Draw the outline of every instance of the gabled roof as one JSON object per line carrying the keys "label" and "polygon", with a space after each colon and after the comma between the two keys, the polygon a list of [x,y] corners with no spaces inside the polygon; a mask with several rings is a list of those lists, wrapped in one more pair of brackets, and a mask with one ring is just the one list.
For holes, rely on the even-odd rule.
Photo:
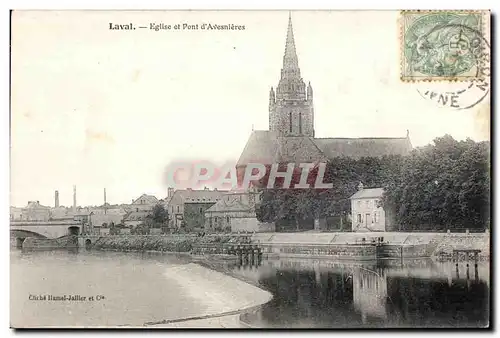
{"label": "gabled roof", "polygon": [[132,204],[138,204],[137,202],[142,199],[144,199],[147,203],[148,204],[156,204],[159,202],[157,198],[156,197],[152,195],[142,194],[140,197],[135,200],[134,200]]}
{"label": "gabled roof", "polygon": [[206,202],[216,202],[221,199],[223,194],[228,191],[214,190],[207,190],[209,189],[201,190],[197,190],[187,189],[185,190],[176,190],[173,195],[169,202],[169,203],[182,203],[197,202],[201,203]]}
{"label": "gabled roof", "polygon": [[29,201],[26,207],[26,208],[30,208],[32,209],[36,208],[41,209],[39,208],[46,209],[50,209],[50,207],[46,206],[40,204],[39,201]]}
{"label": "gabled roof", "polygon": [[316,144],[328,158],[342,157],[345,156],[353,158],[370,157],[381,157],[385,155],[406,155],[410,152],[412,148],[408,138],[404,137],[405,138],[320,138],[314,139]]}
{"label": "gabled roof", "polygon": [[237,194],[230,194],[224,195],[222,199],[220,200],[210,208],[205,211],[208,212],[217,212],[238,211],[250,211],[252,209],[248,203],[248,198],[240,198],[245,193],[239,193]]}
{"label": "gabled roof", "polygon": [[373,188],[369,189],[363,189],[359,190],[354,194],[350,197],[350,199],[354,199],[371,198],[379,198],[383,196],[384,190],[383,188]]}
{"label": "gabled roof", "polygon": [[398,138],[312,138],[304,136],[279,136],[275,131],[253,131],[250,136],[238,161],[237,166],[241,166],[254,162],[266,164],[281,163],[293,163],[323,161],[339,157],[348,157],[357,159],[363,157],[380,157],[386,155],[407,155],[412,149],[410,141],[408,137]]}

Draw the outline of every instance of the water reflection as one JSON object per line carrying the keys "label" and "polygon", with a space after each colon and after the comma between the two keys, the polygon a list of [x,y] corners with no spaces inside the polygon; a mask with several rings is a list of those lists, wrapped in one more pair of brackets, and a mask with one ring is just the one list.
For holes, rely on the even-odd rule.
{"label": "water reflection", "polygon": [[487,325],[489,314],[489,265],[481,262],[477,267],[466,267],[464,263],[456,269],[453,263],[437,263],[430,261],[415,261],[396,266],[383,266],[375,264],[348,264],[310,260],[280,260],[278,261],[264,261],[261,266],[235,266],[233,271],[237,274],[253,280],[274,294],[273,300],[257,311],[243,316],[244,321],[255,327],[401,327],[481,327]]}

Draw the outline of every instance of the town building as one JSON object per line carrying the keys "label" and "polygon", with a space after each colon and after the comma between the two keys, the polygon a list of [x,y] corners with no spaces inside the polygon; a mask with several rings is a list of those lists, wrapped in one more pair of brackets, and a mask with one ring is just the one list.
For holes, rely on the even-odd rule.
{"label": "town building", "polygon": [[216,232],[221,231],[242,232],[246,231],[255,232],[275,231],[274,224],[258,222],[256,215],[256,206],[259,202],[259,193],[253,189],[247,191],[235,191],[227,193],[217,202],[205,212],[205,230],[208,232]]}
{"label": "town building", "polygon": [[202,190],[194,190],[189,188],[184,190],[175,190],[172,195],[167,205],[167,211],[169,215],[169,226],[173,228],[180,228],[181,226],[185,226],[189,228],[202,227],[205,223],[204,218],[205,211],[218,202],[226,191],[221,191],[217,189],[211,190],[209,188],[205,188]]}
{"label": "town building", "polygon": [[50,219],[52,220],[56,220],[67,219],[73,216],[74,213],[73,213],[72,209],[64,207],[65,206],[56,206],[58,207],[51,208],[50,211]]}
{"label": "town building", "polygon": [[108,225],[112,223],[119,224],[123,222],[125,217],[126,217],[127,213],[124,208],[120,207],[111,207],[107,206],[105,207],[93,208],[89,211],[93,212],[92,221],[94,227],[100,227]]}
{"label": "town building", "polygon": [[29,221],[50,221],[50,207],[41,205],[38,201],[29,201],[26,207],[21,209],[21,215],[17,214],[16,216],[20,216],[19,219]]}
{"label": "town building", "polygon": [[155,196],[146,194],[143,194],[138,198],[132,201],[132,202],[129,207],[130,211],[136,211],[134,212],[145,211],[152,211],[155,205],[156,205],[160,202],[159,201]]}
{"label": "town building", "polygon": [[386,231],[386,214],[384,209],[381,204],[381,200],[384,192],[383,188],[377,188],[365,189],[361,182],[358,186],[358,191],[350,197],[351,207],[352,231],[362,232],[365,231]]}
{"label": "town building", "polygon": [[[143,223],[148,215],[151,215],[151,211],[143,210],[134,210],[129,212],[123,217],[123,224],[127,227],[135,227]],[[115,222],[115,224],[119,224],[117,223]]]}
{"label": "town building", "polygon": [[22,219],[22,208],[16,207],[11,206],[10,209],[10,220],[13,221],[17,221]]}

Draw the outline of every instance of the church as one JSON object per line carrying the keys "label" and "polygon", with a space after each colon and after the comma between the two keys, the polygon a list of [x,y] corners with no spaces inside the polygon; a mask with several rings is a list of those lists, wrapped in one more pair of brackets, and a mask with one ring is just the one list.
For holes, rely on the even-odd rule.
{"label": "church", "polygon": [[314,127],[314,97],[311,83],[306,84],[301,76],[294,38],[291,15],[289,17],[286,41],[280,80],[275,90],[271,87],[269,95],[269,130],[253,130],[237,163],[237,168],[245,167],[248,163],[256,162],[265,164],[310,162],[321,161],[345,156],[353,158],[370,157],[380,157],[386,155],[407,155],[412,149],[408,131],[405,137],[387,138],[372,137],[368,138],[316,138]]}
{"label": "church", "polygon": [[[324,162],[339,157],[348,157],[358,159],[362,157],[381,157],[385,155],[407,155],[412,149],[408,131],[405,137],[385,138],[372,137],[366,138],[316,138],[314,128],[314,102],[313,89],[311,83],[306,84],[301,76],[294,38],[291,15],[289,17],[283,62],[280,79],[275,91],[272,87],[269,94],[269,130],[253,130],[236,165],[237,171],[241,174],[249,163],[258,163],[268,165],[283,163],[301,163]],[[231,231],[274,231],[274,225],[260,222],[256,218],[255,208],[259,201],[259,195],[252,187],[247,192],[230,192],[205,212],[205,230],[212,231],[215,223],[221,228],[227,228],[231,227]]]}

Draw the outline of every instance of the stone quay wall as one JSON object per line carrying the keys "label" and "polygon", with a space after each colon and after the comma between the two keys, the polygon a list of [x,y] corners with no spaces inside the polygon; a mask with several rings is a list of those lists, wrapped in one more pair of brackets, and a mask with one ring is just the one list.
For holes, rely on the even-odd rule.
{"label": "stone quay wall", "polygon": [[240,245],[250,244],[258,246],[265,257],[281,257],[330,258],[364,260],[390,258],[418,258],[431,257],[444,260],[452,259],[454,249],[481,249],[480,258],[485,259],[489,258],[490,252],[490,236],[489,232],[481,233],[409,233],[385,232],[383,233],[267,233],[245,234],[212,234],[203,236],[186,234],[150,235],[122,235],[101,237],[92,243],[94,248],[106,250],[141,251],[180,252],[197,255],[226,254],[228,248]]}
{"label": "stone quay wall", "polygon": [[78,242],[76,236],[65,236],[60,238],[52,239],[29,237],[24,240],[22,244],[22,250],[48,250],[61,249],[78,248]]}
{"label": "stone quay wall", "polygon": [[[437,244],[432,256],[442,260],[449,260],[453,258],[453,250],[458,249],[481,250],[478,257],[482,260],[486,260],[490,258],[490,232],[486,232],[482,233],[461,233],[459,234],[449,233],[443,236]],[[465,257],[460,256],[459,259],[464,259]]]}
{"label": "stone quay wall", "polygon": [[326,244],[260,244],[264,257],[290,257],[329,258],[356,260],[372,260],[377,259],[377,249],[376,245],[368,244],[334,244],[330,245]]}

